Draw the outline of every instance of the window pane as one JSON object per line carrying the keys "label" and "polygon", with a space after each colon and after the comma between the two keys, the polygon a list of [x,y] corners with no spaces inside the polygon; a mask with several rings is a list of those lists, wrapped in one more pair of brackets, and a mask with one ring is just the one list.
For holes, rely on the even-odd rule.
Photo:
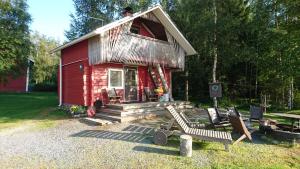
{"label": "window pane", "polygon": [[110,73],[110,83],[111,87],[122,87],[122,71],[115,71],[111,70]]}

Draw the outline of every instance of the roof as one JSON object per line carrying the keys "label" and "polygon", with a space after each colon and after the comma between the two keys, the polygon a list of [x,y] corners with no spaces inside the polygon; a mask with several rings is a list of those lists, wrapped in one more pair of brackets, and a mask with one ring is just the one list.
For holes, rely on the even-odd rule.
{"label": "roof", "polygon": [[161,23],[177,41],[187,53],[187,55],[193,55],[197,53],[195,50],[174,24],[167,13],[165,12],[164,11],[160,5],[151,8],[143,12],[139,12],[135,13],[131,16],[127,16],[121,19],[108,24],[97,29],[93,31],[74,40],[60,46],[52,50],[51,53],[56,52],[73,45],[87,39],[100,34],[118,26],[127,22],[135,19],[147,13],[152,12],[158,18]]}

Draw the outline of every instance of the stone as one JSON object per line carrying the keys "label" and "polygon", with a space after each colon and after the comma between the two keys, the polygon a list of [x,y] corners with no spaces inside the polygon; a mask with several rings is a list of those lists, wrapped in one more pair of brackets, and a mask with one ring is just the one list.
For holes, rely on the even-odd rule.
{"label": "stone", "polygon": [[186,157],[191,157],[192,155],[192,137],[188,135],[181,135],[180,138],[180,155]]}

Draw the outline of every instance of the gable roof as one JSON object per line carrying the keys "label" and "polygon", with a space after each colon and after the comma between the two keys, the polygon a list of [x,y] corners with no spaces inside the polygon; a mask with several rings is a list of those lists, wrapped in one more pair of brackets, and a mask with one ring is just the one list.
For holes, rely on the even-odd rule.
{"label": "gable roof", "polygon": [[127,22],[135,19],[147,13],[152,12],[158,18],[161,23],[176,40],[182,47],[185,51],[186,51],[187,55],[193,55],[197,53],[195,50],[174,24],[167,13],[165,12],[164,11],[160,5],[158,5],[154,7],[147,10],[143,12],[139,12],[135,13],[131,16],[127,16],[121,19],[108,24],[97,29],[91,32],[76,39],[58,47],[52,50],[51,53],[56,52],[73,45],[77,43],[90,38],[94,36],[99,35],[104,32],[116,27]]}

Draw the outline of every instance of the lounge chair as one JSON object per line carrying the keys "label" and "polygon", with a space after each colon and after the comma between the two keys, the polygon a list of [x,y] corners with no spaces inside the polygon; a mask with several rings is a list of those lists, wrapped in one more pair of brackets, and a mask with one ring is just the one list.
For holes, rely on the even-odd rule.
{"label": "lounge chair", "polygon": [[219,128],[223,128],[225,130],[227,129],[225,128],[230,126],[232,125],[228,122],[230,121],[223,121],[215,108],[207,108],[207,112],[209,117],[210,123],[211,121],[211,126],[215,129]]}
{"label": "lounge chair", "polygon": [[231,107],[227,108],[227,109],[229,113],[229,115],[235,116],[242,117],[243,121],[247,121],[250,119],[248,118],[244,118],[242,114],[240,113],[236,107]]}
{"label": "lounge chair", "polygon": [[250,122],[255,121],[253,122],[258,122],[262,120],[263,118],[263,109],[260,107],[250,105]]}
{"label": "lounge chair", "polygon": [[187,117],[185,113],[182,111],[181,110],[180,115],[185,122],[186,122],[189,127],[194,128],[205,128],[205,124],[201,123],[197,121],[191,121],[191,118]]}
{"label": "lounge chair", "polygon": [[[158,129],[154,134],[154,142],[155,144],[162,145],[167,144],[167,140],[169,136],[174,135],[179,135],[186,134],[198,139],[208,141],[220,142],[224,144],[226,152],[227,150],[228,152],[228,144],[232,144],[232,138],[230,133],[222,131],[215,131],[202,129],[192,128],[188,126],[188,125],[183,119],[177,112],[174,108],[174,107],[170,105],[170,106],[166,107],[166,108],[173,118],[167,127],[165,128]],[[177,123],[180,129],[180,131],[172,130],[171,129],[175,122]]]}
{"label": "lounge chair", "polygon": [[154,101],[158,101],[158,97],[157,96],[153,91],[154,90],[152,90],[148,87],[144,87],[144,91],[147,101],[151,101],[149,102]]}
{"label": "lounge chair", "polygon": [[251,132],[252,134],[254,130],[250,131],[247,128],[244,122],[241,117],[232,115],[229,115],[229,120],[233,128],[233,132],[234,131],[240,134],[241,134],[241,138],[240,136],[233,144],[234,145],[246,138],[248,138],[251,142],[252,140]]}

